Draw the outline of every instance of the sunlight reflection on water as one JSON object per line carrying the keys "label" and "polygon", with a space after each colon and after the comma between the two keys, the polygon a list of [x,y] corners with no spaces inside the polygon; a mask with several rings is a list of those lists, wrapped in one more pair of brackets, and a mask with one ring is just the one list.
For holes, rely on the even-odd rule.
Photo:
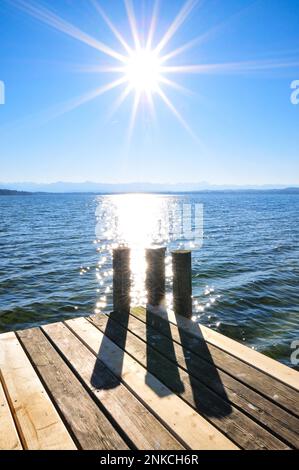
{"label": "sunlight reflection on water", "polygon": [[[112,270],[105,270],[106,266],[111,266],[113,248],[122,245],[130,247],[131,251],[131,265],[132,285],[131,292],[132,306],[146,305],[147,295],[145,288],[146,263],[145,256],[145,248],[165,246],[169,249],[166,258],[166,282],[170,287],[172,274],[170,250],[181,248],[192,248],[193,244],[190,236],[193,232],[189,230],[187,239],[183,231],[182,225],[187,226],[186,217],[182,217],[182,201],[174,197],[143,194],[129,194],[124,195],[118,195],[99,197],[96,212],[97,223],[96,228],[96,238],[95,243],[100,256],[97,272],[97,277],[101,287],[106,287],[107,293],[111,294],[112,284]],[[107,298],[102,297],[97,304],[96,313],[107,305]],[[166,297],[166,304],[170,309],[172,305],[172,296],[168,293]]]}

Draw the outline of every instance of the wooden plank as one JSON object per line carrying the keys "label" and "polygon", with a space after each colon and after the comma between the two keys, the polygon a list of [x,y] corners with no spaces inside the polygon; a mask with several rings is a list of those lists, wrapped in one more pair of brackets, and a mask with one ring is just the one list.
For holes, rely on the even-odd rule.
{"label": "wooden plank", "polygon": [[[147,313],[148,324],[131,315],[129,316],[129,320],[124,320],[124,316],[113,312],[112,316],[114,320],[127,328],[133,333],[170,360],[176,362],[185,370],[225,399],[229,401],[265,427],[269,429],[275,434],[294,447],[299,446],[299,419],[289,413],[261,395],[224,372],[194,353],[198,340],[190,337],[189,335],[181,338],[177,328],[173,326],[174,331],[173,333],[177,340],[177,343],[171,339],[171,333],[165,324],[164,320],[158,318],[153,314]],[[102,328],[106,328],[101,315],[90,317],[91,320],[98,319],[101,323]],[[157,329],[160,325],[164,333],[169,331],[169,337],[165,336]],[[151,327],[151,318],[155,324],[156,328]],[[239,367],[243,367],[242,362]]]}
{"label": "wooden plank", "polygon": [[[263,372],[289,386],[299,391],[299,372],[276,361],[256,351],[209,328],[191,321],[179,315],[175,316],[174,311],[162,312],[164,311],[155,312],[156,314],[165,319],[194,336],[198,337],[232,355],[246,363],[253,366]],[[142,310],[145,318],[145,309],[141,307],[137,309],[141,315]],[[135,308],[133,312],[134,315],[137,310]]]}
{"label": "wooden plank", "polygon": [[22,446],[12,417],[8,403],[5,396],[3,388],[0,381],[0,450],[22,450]]}
{"label": "wooden plank", "polygon": [[128,447],[107,418],[92,399],[76,377],[56,351],[40,329],[37,328],[18,332],[17,335],[28,355],[39,373],[41,378],[60,412],[61,412],[68,427],[72,432],[81,448],[85,450],[127,450]]}
{"label": "wooden plank", "polygon": [[100,404],[112,417],[137,449],[144,450],[181,450],[184,448],[155,417],[136,398],[109,370],[102,362],[98,361],[95,357],[71,331],[66,326],[61,323],[44,326],[43,329],[69,364]]}
{"label": "wooden plank", "polygon": [[5,333],[0,336],[0,348],[1,352],[0,361],[0,367],[3,386],[19,432],[24,448],[32,450],[68,450],[76,449],[75,445],[40,381],[14,333]]}
{"label": "wooden plank", "polygon": [[[173,353],[172,361],[154,349],[145,342],[131,333],[127,331],[125,350],[142,365],[147,368],[147,371],[157,377],[162,382],[181,397],[190,405],[219,429],[223,432],[241,448],[259,450],[270,449],[283,450],[289,447],[243,413],[231,405],[225,400],[217,394],[212,391],[196,378],[190,375],[178,365],[176,356]],[[112,313],[109,318],[102,315],[98,315],[89,319],[104,333],[108,329],[110,339],[114,342],[119,345],[119,339],[122,338],[124,328],[117,322],[111,319],[115,317]],[[213,380],[219,382],[220,380],[216,369],[214,369]],[[173,364],[176,369],[176,374],[173,374]],[[177,379],[177,373],[179,378],[179,383]],[[107,328],[108,322],[110,327]]]}
{"label": "wooden plank", "polygon": [[230,449],[234,450],[238,447],[201,416],[179,397],[171,392],[172,391],[150,373],[128,354],[122,350],[87,320],[85,319],[76,319],[65,322],[68,326],[89,348],[95,354],[100,357],[100,360],[116,374],[118,374],[123,382],[129,387],[132,392],[140,398],[144,404],[153,411],[155,415],[191,449]]}

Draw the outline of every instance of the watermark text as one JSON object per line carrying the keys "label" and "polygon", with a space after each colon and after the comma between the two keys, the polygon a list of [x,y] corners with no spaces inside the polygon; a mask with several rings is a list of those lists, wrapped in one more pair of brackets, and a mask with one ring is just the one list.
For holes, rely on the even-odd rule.
{"label": "watermark text", "polygon": [[294,90],[291,94],[290,100],[291,98],[291,103],[294,105],[298,105],[299,103],[299,80],[294,80],[291,84],[291,89]]}
{"label": "watermark text", "polygon": [[292,353],[290,358],[291,362],[292,365],[297,366],[299,365],[299,340],[294,340],[291,344],[291,349],[294,350]]}

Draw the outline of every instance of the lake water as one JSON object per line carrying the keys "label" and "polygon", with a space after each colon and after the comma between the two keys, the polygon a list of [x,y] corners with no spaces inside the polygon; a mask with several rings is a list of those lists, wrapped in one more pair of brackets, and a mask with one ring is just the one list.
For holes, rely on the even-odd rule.
{"label": "lake water", "polygon": [[[134,277],[132,299],[133,304],[143,304],[146,300],[143,283],[144,269],[143,248],[151,244],[167,244],[169,251],[187,242],[174,226],[181,216],[183,207],[191,207],[192,230],[196,237],[193,253],[193,277],[194,315],[196,320],[289,365],[292,341],[299,340],[299,195],[283,193],[210,193],[160,196],[148,195],[97,196],[93,195],[40,195],[0,197],[0,331],[8,331],[111,309],[111,287],[112,277],[111,250],[116,243],[125,242],[133,248],[132,265]],[[203,208],[203,240],[201,240],[201,227],[196,227],[196,220],[201,224],[201,219],[194,218],[194,207]],[[170,303],[171,268],[169,255],[167,261],[168,289],[168,302]]]}

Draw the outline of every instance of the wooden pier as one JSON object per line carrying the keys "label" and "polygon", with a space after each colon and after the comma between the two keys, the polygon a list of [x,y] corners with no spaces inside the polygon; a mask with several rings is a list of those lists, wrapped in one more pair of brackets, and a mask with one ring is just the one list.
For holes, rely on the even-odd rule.
{"label": "wooden pier", "polygon": [[[85,318],[77,318],[26,330],[0,334],[0,449],[51,449],[142,450],[261,449],[285,450],[299,448],[299,373],[245,346],[191,320],[189,307],[184,310],[184,317],[177,311],[167,311],[160,306],[165,292],[160,253],[147,252],[150,269],[147,282],[153,304],[147,309],[141,307],[129,309],[128,301],[129,277],[124,265],[128,263],[128,251],[124,249],[114,254],[115,311],[108,315],[99,314]],[[178,310],[185,295],[190,296],[189,256],[185,251],[173,254],[175,267],[174,296]],[[155,283],[154,270],[158,273],[159,283]]]}

